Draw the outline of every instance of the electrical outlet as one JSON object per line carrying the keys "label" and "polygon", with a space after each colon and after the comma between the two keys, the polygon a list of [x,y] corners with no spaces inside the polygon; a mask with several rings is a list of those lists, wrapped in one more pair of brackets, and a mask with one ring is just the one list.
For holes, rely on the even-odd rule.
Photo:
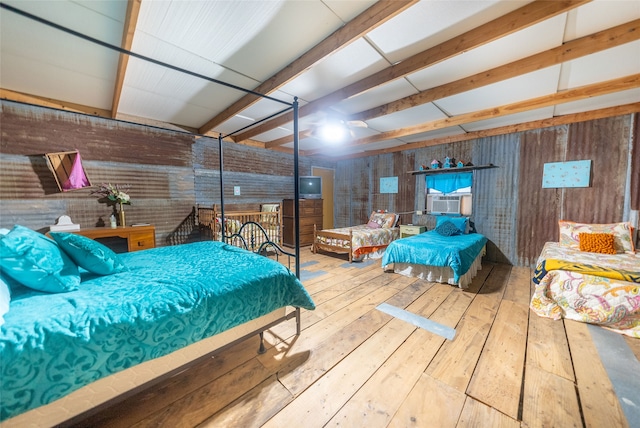
{"label": "electrical outlet", "polygon": [[416,211],[416,214],[419,215],[423,215],[423,212],[421,211]]}
{"label": "electrical outlet", "polygon": [[234,195],[237,196],[241,195],[241,193],[240,186],[234,186]]}

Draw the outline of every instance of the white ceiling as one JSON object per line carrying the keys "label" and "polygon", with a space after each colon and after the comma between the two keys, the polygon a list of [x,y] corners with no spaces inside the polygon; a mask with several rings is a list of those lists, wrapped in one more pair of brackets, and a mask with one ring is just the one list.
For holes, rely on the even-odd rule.
{"label": "white ceiling", "polygon": [[[321,122],[330,108],[342,114],[345,121],[357,114],[407,97],[434,91],[438,94],[411,107],[366,116],[367,128],[352,128],[354,139],[336,146],[303,134],[300,141],[301,153],[332,156],[396,150],[472,132],[549,119],[568,114],[606,115],[611,107],[630,105],[631,111],[639,111],[640,40],[638,35],[622,44],[604,48],[581,48],[585,52],[572,60],[526,69],[508,64],[556,49],[571,41],[635,21],[633,34],[639,34],[640,0],[593,0],[473,45],[475,38],[464,34],[512,12],[522,17],[521,9],[557,2],[476,0],[420,0],[390,19],[369,28],[344,46],[334,31],[351,29],[359,14],[369,14],[375,0],[143,0],[131,3],[138,17],[127,25],[128,1],[32,1],[8,0],[3,3],[111,45],[127,49],[124,33],[133,32],[129,51],[193,73],[189,74],[131,56],[118,85],[118,52],[35,21],[7,9],[0,9],[0,87],[2,98],[41,104],[145,123],[161,123],[209,135],[225,135],[282,110],[285,104],[262,98],[211,127],[209,122],[245,96],[244,92],[192,75],[196,74],[252,90],[298,66],[294,61],[329,37],[332,49],[321,48],[322,54],[269,92],[271,97],[290,103],[296,98],[317,113],[300,116],[301,132]],[[292,148],[292,123],[286,120],[252,133],[232,136],[233,141],[265,144],[269,148]],[[393,71],[416,62],[411,57],[432,48],[432,52],[444,52],[453,42],[456,49],[442,60],[424,60],[395,78]],[[504,76],[486,84],[467,82],[469,76],[492,74]],[[340,90],[350,85],[362,87],[341,96]],[[331,94],[329,105],[318,105],[318,99]],[[610,86],[602,83],[618,78],[629,78]],[[508,28],[504,23],[488,29]],[[579,89],[599,84],[594,96],[593,88]]]}

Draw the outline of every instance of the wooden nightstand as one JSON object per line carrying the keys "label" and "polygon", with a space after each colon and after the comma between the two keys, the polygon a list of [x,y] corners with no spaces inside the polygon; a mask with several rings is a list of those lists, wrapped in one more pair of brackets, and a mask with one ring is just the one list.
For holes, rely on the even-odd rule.
{"label": "wooden nightstand", "polygon": [[[131,226],[112,228],[106,227],[92,228],[88,228],[70,232],[78,234],[97,240],[113,238],[120,238],[126,242],[126,251],[132,252],[151,248],[155,248],[155,227],[152,225],[144,225],[140,226]],[[112,247],[113,242],[102,242],[109,247]],[[116,248],[111,248],[117,252]]]}
{"label": "wooden nightstand", "polygon": [[420,234],[426,231],[426,226],[412,225],[400,225],[400,238],[403,238],[409,236]]}

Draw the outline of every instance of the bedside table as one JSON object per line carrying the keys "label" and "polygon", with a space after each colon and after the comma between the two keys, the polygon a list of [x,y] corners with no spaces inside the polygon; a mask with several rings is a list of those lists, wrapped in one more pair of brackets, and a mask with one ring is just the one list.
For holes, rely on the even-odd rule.
{"label": "bedside table", "polygon": [[426,231],[426,226],[412,225],[400,225],[400,238],[403,238],[409,236],[420,234]]}
{"label": "bedside table", "polygon": [[[92,239],[119,238],[125,241],[126,245],[126,250],[130,252],[142,250],[151,248],[155,248],[156,241],[155,238],[155,227],[152,225],[142,225],[140,226],[131,226],[112,228],[107,227],[91,228],[82,229],[70,232],[85,236]],[[103,242],[108,247],[110,247],[109,243]]]}

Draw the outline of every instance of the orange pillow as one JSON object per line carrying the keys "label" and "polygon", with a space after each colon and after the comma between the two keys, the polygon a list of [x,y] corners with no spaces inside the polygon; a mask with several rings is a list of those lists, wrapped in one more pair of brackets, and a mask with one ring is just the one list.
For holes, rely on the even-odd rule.
{"label": "orange pillow", "polygon": [[579,233],[579,247],[580,251],[608,254],[616,254],[616,251],[614,247],[614,235],[605,233],[583,233]]}

